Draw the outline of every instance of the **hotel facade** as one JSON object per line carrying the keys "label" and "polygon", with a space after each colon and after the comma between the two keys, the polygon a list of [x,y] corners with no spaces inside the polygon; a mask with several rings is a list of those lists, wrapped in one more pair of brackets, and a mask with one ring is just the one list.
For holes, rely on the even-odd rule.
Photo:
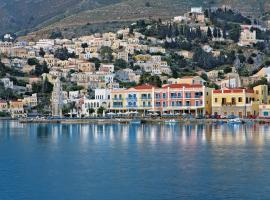
{"label": "hotel facade", "polygon": [[211,97],[212,89],[206,87],[202,85],[181,84],[172,84],[168,85],[164,85],[160,88],[155,87],[150,85],[144,85],[131,88],[127,89],[120,89],[112,90],[111,95],[111,106],[110,110],[113,112],[137,111],[141,113],[152,112],[163,114],[181,114],[185,113],[187,114],[191,114],[195,116],[207,114],[211,114]]}

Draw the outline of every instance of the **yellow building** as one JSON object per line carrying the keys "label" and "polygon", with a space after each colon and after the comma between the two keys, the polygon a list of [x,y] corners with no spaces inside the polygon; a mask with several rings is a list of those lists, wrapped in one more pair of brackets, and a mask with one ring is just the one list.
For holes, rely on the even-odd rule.
{"label": "yellow building", "polygon": [[8,112],[8,103],[6,101],[2,100],[0,100],[0,112]]}
{"label": "yellow building", "polygon": [[232,115],[236,116],[243,117],[254,115],[258,115],[258,104],[256,101],[256,96],[254,90],[250,89],[223,89],[219,90],[213,90],[212,93],[212,114],[216,115],[227,116]]}
{"label": "yellow building", "polygon": [[270,118],[270,104],[266,104],[262,105],[259,105],[259,117],[262,118]]}
{"label": "yellow building", "polygon": [[256,101],[260,104],[267,104],[268,102],[268,86],[266,85],[260,85],[258,86],[257,86],[253,88],[255,95],[255,101]]}
{"label": "yellow building", "polygon": [[172,78],[168,79],[168,83],[171,84],[191,84],[189,85],[198,84],[203,85],[206,81],[199,76],[183,76],[185,77],[174,79],[176,78]]}
{"label": "yellow building", "polygon": [[12,118],[17,118],[26,116],[25,115],[24,108],[24,104],[22,100],[19,100],[15,101],[10,101],[9,104],[9,108],[11,115]]}
{"label": "yellow building", "polygon": [[37,94],[35,94],[37,93],[33,94],[30,96],[24,97],[23,101],[23,105],[29,107],[36,107],[38,103]]}

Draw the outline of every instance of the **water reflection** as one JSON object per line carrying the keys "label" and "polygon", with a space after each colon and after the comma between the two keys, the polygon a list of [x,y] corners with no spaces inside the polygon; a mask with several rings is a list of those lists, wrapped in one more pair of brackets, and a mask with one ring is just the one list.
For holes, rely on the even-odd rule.
{"label": "water reflection", "polygon": [[65,138],[69,140],[78,139],[80,143],[85,145],[91,142],[98,144],[104,142],[113,144],[114,143],[126,143],[135,142],[138,144],[142,144],[146,142],[151,144],[162,143],[166,144],[177,143],[182,145],[211,144],[212,146],[225,145],[244,145],[248,143],[251,143],[257,146],[263,146],[270,138],[269,129],[269,125],[201,125],[159,125],[122,125],[118,124],[112,125],[103,124],[99,125],[79,124],[21,124],[15,121],[5,121],[0,123],[0,139],[8,137],[16,137],[20,136],[29,137],[35,137],[41,142],[47,143],[56,142]]}

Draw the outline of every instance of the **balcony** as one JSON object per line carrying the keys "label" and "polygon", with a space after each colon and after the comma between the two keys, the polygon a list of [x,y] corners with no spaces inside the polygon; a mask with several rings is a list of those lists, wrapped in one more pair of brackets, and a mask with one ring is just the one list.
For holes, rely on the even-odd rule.
{"label": "balcony", "polygon": [[121,105],[113,105],[113,108],[123,108],[123,106]]}
{"label": "balcony", "polygon": [[138,108],[138,106],[136,105],[128,105],[125,107],[132,109]]}
{"label": "balcony", "polygon": [[224,102],[220,105],[225,106],[236,106],[236,102],[230,102],[226,103],[228,102]]}
{"label": "balcony", "polygon": [[119,96],[118,98],[114,98],[111,100],[118,101],[122,101],[123,100],[122,96],[121,99]]}
{"label": "balcony", "polygon": [[137,97],[127,97],[126,100],[136,101],[137,99]]}
{"label": "balcony", "polygon": [[141,100],[151,100],[152,98],[151,97],[143,96],[142,95]]}

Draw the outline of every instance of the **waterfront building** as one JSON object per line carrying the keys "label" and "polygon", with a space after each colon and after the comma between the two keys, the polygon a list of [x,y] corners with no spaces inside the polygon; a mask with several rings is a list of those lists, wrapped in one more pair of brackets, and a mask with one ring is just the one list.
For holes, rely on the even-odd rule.
{"label": "waterfront building", "polygon": [[137,111],[142,113],[151,112],[156,112],[162,114],[166,113],[171,114],[192,114],[196,116],[200,114],[207,114],[211,113],[211,89],[199,84],[171,84],[169,85],[164,85],[160,88],[155,87],[150,85],[142,85],[127,89],[123,89],[113,90],[111,93],[111,111],[120,112],[133,111]]}
{"label": "waterfront building", "polygon": [[263,105],[259,105],[259,117],[262,118],[270,118],[270,104],[261,104]]}
{"label": "waterfront building", "polygon": [[14,101],[10,101],[9,104],[9,111],[11,115],[12,118],[17,118],[24,117],[25,115],[24,109],[24,105],[22,100],[18,100]]}
{"label": "waterfront building", "polygon": [[62,113],[63,99],[63,94],[61,82],[59,78],[60,77],[57,77],[54,83],[53,91],[52,93],[52,97],[51,102],[52,100],[52,116],[55,117],[62,117]]}
{"label": "waterfront building", "polygon": [[8,102],[4,100],[0,100],[0,112],[8,112]]}
{"label": "waterfront building", "polygon": [[99,108],[102,107],[106,109],[108,109],[110,106],[111,90],[109,89],[95,89],[95,98],[93,99],[89,99],[84,96],[81,101],[81,115],[84,116],[89,116],[92,114],[88,111],[91,109],[93,109],[95,112],[96,113]]}
{"label": "waterfront building", "polygon": [[212,92],[212,114],[215,115],[227,116],[232,115],[242,117],[244,117],[258,114],[258,105],[259,105],[255,98],[256,97],[255,93],[253,89],[244,89],[240,88],[228,89],[224,88],[226,89],[214,90]]}
{"label": "waterfront building", "polygon": [[36,107],[38,103],[38,100],[36,92],[35,94],[33,94],[30,96],[24,97],[23,102],[24,106],[26,106],[30,108]]}

